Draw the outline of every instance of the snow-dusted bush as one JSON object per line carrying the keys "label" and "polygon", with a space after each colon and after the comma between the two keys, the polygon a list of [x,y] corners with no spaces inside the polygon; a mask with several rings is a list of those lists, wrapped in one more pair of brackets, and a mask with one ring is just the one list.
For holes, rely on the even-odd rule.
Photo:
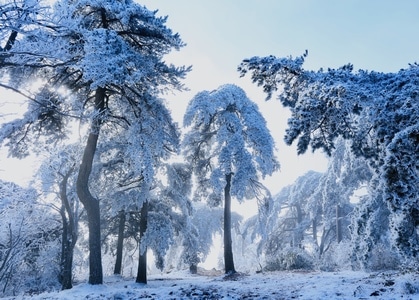
{"label": "snow-dusted bush", "polygon": [[294,247],[287,247],[282,250],[275,256],[267,257],[265,265],[264,270],[268,271],[287,270],[312,270],[314,267],[314,260],[312,256],[306,251],[300,248]]}
{"label": "snow-dusted bush", "polygon": [[[60,272],[60,266],[59,268],[60,261],[61,241],[58,239],[50,241],[41,241],[41,245],[37,246],[36,255],[31,263],[23,263],[18,270],[19,274],[20,274],[13,283],[14,288],[20,286],[19,291],[29,294],[37,294],[48,291],[61,290],[61,285],[58,280]],[[27,254],[32,256],[32,253]]]}
{"label": "snow-dusted bush", "polygon": [[418,294],[419,292],[419,285],[415,283],[411,283],[410,281],[407,281],[403,284],[402,289],[405,293],[409,295]]}
{"label": "snow-dusted bush", "polygon": [[59,271],[60,237],[59,223],[55,221],[53,212],[46,206],[36,202],[36,192],[31,189],[24,189],[12,183],[0,182],[0,296],[9,296],[24,293],[37,293],[41,291],[50,290],[59,287],[58,276]]}
{"label": "snow-dusted bush", "polygon": [[328,251],[324,253],[323,257],[320,257],[317,263],[317,268],[323,271],[331,271],[346,270],[351,269],[351,265],[352,249],[349,240],[344,240],[337,244],[337,243],[332,244]]}
{"label": "snow-dusted bush", "polygon": [[387,244],[379,243],[374,246],[371,252],[370,258],[367,266],[369,271],[390,270],[396,270],[400,268],[401,264],[400,256],[398,254],[395,250]]}

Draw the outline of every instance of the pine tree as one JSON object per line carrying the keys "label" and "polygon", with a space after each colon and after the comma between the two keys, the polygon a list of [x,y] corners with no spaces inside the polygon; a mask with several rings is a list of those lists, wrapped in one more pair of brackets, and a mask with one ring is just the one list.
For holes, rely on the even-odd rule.
{"label": "pine tree", "polygon": [[[93,196],[89,182],[98,145],[110,134],[135,127],[141,127],[142,114],[145,107],[148,115],[162,122],[170,121],[162,101],[156,96],[161,91],[171,88],[182,89],[180,81],[189,69],[183,67],[179,68],[165,64],[162,57],[173,49],[177,50],[184,45],[179,36],[165,26],[166,18],[156,17],[156,12],[152,12],[132,1],[105,1],[99,0],[94,2],[63,0],[57,2],[48,18],[51,26],[39,28],[29,32],[9,52],[3,63],[8,67],[11,80],[15,82],[17,89],[23,89],[36,79],[40,79],[42,83],[40,90],[31,97],[31,104],[24,118],[3,126],[1,140],[7,140],[12,152],[17,156],[29,149],[25,145],[48,136],[51,142],[61,137],[60,131],[65,131],[67,121],[77,119],[87,127],[84,152],[80,164],[77,182],[77,194],[87,213],[89,230],[89,263],[90,269],[89,284],[101,284],[103,280],[101,257],[100,214],[99,199]],[[150,160],[145,175],[152,177],[153,164]],[[147,130],[144,125],[143,132]]]}
{"label": "pine tree", "polygon": [[184,152],[187,161],[191,163],[197,179],[198,186],[195,197],[208,197],[210,206],[220,204],[222,195],[224,194],[224,249],[225,273],[232,273],[236,272],[233,259],[231,229],[231,196],[235,197],[240,200],[247,198],[256,198],[261,190],[261,185],[258,181],[260,175],[264,177],[271,174],[278,169],[279,165],[275,159],[274,150],[274,142],[266,126],[266,122],[258,110],[257,106],[248,98],[242,89],[234,85],[225,85],[212,92],[204,91],[197,94],[190,102],[184,117],[184,125],[190,128],[183,141]]}
{"label": "pine tree", "polygon": [[[269,99],[278,90],[278,98],[284,106],[290,108],[291,116],[288,122],[289,127],[286,131],[285,140],[289,145],[296,140],[299,153],[304,153],[310,146],[313,150],[322,149],[329,154],[334,150],[336,138],[340,136],[350,141],[352,152],[367,159],[375,174],[374,191],[370,191],[370,207],[364,205],[364,216],[374,217],[373,210],[382,199],[389,210],[388,218],[393,244],[410,261],[418,256],[418,244],[417,223],[417,192],[418,178],[417,174],[419,155],[417,148],[417,133],[419,106],[417,87],[419,82],[419,65],[412,64],[396,73],[385,73],[361,70],[354,72],[353,66],[349,64],[340,68],[315,71],[305,70],[303,65],[307,52],[303,56],[295,58],[255,57],[243,61],[239,67],[239,71],[243,77],[247,73],[251,73],[252,82],[262,86]],[[357,228],[367,236],[375,235],[373,227],[361,225]],[[383,213],[374,220],[381,220],[386,217],[385,209],[379,209]],[[370,220],[365,220],[361,223],[366,224]]]}

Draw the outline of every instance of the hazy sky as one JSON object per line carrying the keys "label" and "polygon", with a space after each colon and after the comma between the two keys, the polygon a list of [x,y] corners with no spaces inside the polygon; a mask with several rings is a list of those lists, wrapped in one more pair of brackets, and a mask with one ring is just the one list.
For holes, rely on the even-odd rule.
{"label": "hazy sky", "polygon": [[[297,156],[294,147],[284,146],[283,139],[288,115],[277,100],[264,101],[265,96],[260,89],[253,85],[248,77],[239,78],[236,69],[241,60],[253,56],[300,56],[306,49],[310,52],[304,68],[317,69],[321,67],[331,67],[335,68],[347,63],[353,63],[355,68],[389,72],[396,71],[419,59],[419,1],[347,0],[287,0],[147,0],[139,2],[154,10],[159,9],[158,15],[168,16],[167,26],[180,34],[187,46],[167,59],[178,65],[193,65],[193,70],[184,82],[190,88],[189,92],[170,94],[165,97],[173,111],[175,119],[180,123],[187,103],[200,90],[212,90],[223,84],[234,83],[242,87],[251,99],[258,104],[277,143],[278,157],[281,164],[281,171],[265,182],[274,194],[283,186],[291,183],[309,169],[325,170],[326,160],[322,154]],[[3,160],[0,178],[14,180],[24,175],[25,162],[18,165],[16,161],[7,167]]]}
{"label": "hazy sky", "polygon": [[288,115],[276,99],[265,102],[265,96],[260,89],[251,83],[249,77],[239,78],[236,69],[241,60],[253,56],[299,56],[307,49],[309,54],[305,64],[305,69],[335,68],[348,63],[354,64],[354,69],[365,69],[386,72],[395,72],[418,60],[419,56],[419,1],[345,0],[311,0],[213,0],[209,1],[191,0],[148,0],[140,2],[153,10],[159,9],[158,16],[168,16],[167,24],[173,31],[177,32],[188,45],[170,58],[177,64],[193,65],[193,69],[185,82],[191,91],[185,93],[166,96],[176,118],[180,123],[187,102],[200,90],[212,90],[225,83],[235,83],[242,87],[259,106],[277,143],[278,157],[281,164],[281,171],[265,182],[274,194],[284,186],[291,183],[309,169],[325,170],[326,160],[321,152],[313,156],[311,153],[298,157],[295,153],[295,147],[289,147],[282,143]]}

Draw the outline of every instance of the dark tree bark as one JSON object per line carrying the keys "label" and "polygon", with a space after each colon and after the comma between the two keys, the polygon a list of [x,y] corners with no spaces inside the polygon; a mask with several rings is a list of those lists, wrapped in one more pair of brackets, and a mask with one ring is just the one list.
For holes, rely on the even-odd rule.
{"label": "dark tree bark", "polygon": [[[139,259],[137,275],[136,279],[136,283],[140,283],[147,284],[147,247],[144,252],[145,253],[141,253],[141,249],[140,248],[139,255]],[[147,228],[148,216],[148,203],[147,201],[143,203],[140,214],[140,243],[141,243]]]}
{"label": "dark tree bark", "polygon": [[339,244],[342,240],[342,223],[341,212],[341,208],[339,204],[337,204],[336,209],[336,233],[337,241]]}
{"label": "dark tree bark", "polygon": [[18,33],[17,31],[13,30],[10,35],[8,39],[4,48],[3,47],[3,51],[7,51],[11,50],[12,47],[16,40]]}
{"label": "dark tree bark", "polygon": [[195,251],[194,251],[188,255],[190,255],[189,259],[189,269],[191,274],[197,274],[198,272],[198,265],[200,261],[199,256],[198,258],[198,253]]}
{"label": "dark tree bark", "polygon": [[124,233],[126,218],[125,212],[126,211],[122,210],[119,213],[119,225],[118,232],[117,249],[115,266],[114,270],[114,274],[121,274],[122,263],[123,251],[123,247]]}
{"label": "dark tree bark", "polygon": [[233,256],[232,246],[231,223],[231,194],[230,196],[231,181],[232,173],[226,175],[225,197],[224,216],[224,252],[225,274],[231,274],[236,272],[235,270]]}
{"label": "dark tree bark", "polygon": [[95,109],[98,114],[92,122],[91,130],[88,137],[78,175],[77,182],[77,194],[86,211],[88,220],[89,240],[89,271],[90,269],[89,280],[89,284],[103,284],[103,276],[101,256],[101,244],[100,221],[100,217],[99,200],[94,198],[90,192],[89,187],[89,178],[92,170],[92,166],[98,140],[101,123],[101,113],[103,112],[105,105],[105,89],[100,87],[96,89],[95,98]]}
{"label": "dark tree bark", "polygon": [[60,272],[60,282],[62,285],[62,290],[68,289],[72,289],[72,272],[74,249],[77,239],[77,227],[75,218],[75,214],[67,196],[67,186],[68,180],[71,175],[74,171],[74,168],[71,168],[66,174],[62,175],[62,179],[59,185],[60,187],[60,196],[62,204],[62,207],[60,212],[61,214],[63,224],[62,241],[62,247]]}
{"label": "dark tree bark", "polygon": [[198,268],[196,264],[190,264],[190,267],[189,267],[191,274],[197,274],[197,272]]}

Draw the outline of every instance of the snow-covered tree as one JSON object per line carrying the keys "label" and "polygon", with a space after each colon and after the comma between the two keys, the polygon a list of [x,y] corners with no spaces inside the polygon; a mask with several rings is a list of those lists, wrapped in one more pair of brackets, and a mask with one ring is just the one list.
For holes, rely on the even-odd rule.
{"label": "snow-covered tree", "polygon": [[45,13],[47,13],[47,6],[43,5],[43,1],[35,0],[22,0],[12,1],[2,0],[0,3],[0,9],[1,13],[0,20],[0,44],[1,42],[0,51],[3,52],[0,58],[0,68],[5,65],[7,65],[4,60],[9,54],[7,52],[11,50],[16,41],[19,39],[19,35],[25,34],[40,26],[49,26],[50,24],[44,18]]}
{"label": "snow-covered tree", "polygon": [[[406,258],[417,257],[417,230],[404,230],[408,227],[418,229],[416,224],[418,172],[417,129],[419,117],[419,94],[417,88],[419,81],[419,65],[412,64],[396,73],[384,73],[361,70],[354,72],[353,66],[349,64],[340,68],[315,71],[304,70],[303,65],[306,55],[297,58],[255,57],[243,61],[239,68],[242,75],[251,72],[252,81],[262,86],[269,98],[278,90],[278,99],[292,112],[285,138],[288,145],[297,140],[298,152],[303,154],[310,146],[313,150],[321,148],[329,154],[334,149],[336,137],[340,136],[351,141],[352,152],[367,159],[377,176],[375,196],[369,199],[381,199],[385,201],[390,212],[390,225],[393,243]],[[373,234],[367,230],[366,235]]]}
{"label": "snow-covered tree", "polygon": [[[1,1],[0,6],[1,15],[0,20],[0,64],[2,80],[0,82],[0,86],[13,91],[29,100],[29,104],[31,113],[24,114],[22,118],[3,125],[0,135],[1,142],[6,144],[13,156],[20,158],[28,155],[30,151],[37,152],[50,144],[52,140],[56,140],[61,139],[66,136],[65,124],[57,110],[61,106],[60,99],[45,89],[41,97],[34,96],[30,91],[32,87],[33,83],[28,80],[28,74],[22,71],[21,64],[13,62],[13,58],[22,53],[23,49],[18,49],[21,42],[26,36],[36,36],[40,30],[54,30],[55,26],[51,21],[49,14],[49,6],[42,1],[36,0],[22,0],[20,1]],[[24,87],[19,85],[23,80],[27,80],[28,84]],[[38,141],[36,146],[34,140]],[[54,139],[49,138],[54,135]]]}
{"label": "snow-covered tree", "polygon": [[[140,102],[137,107],[141,112],[130,126],[113,130],[98,150],[98,159],[95,165],[97,170],[93,176],[99,182],[94,188],[95,193],[102,194],[108,207],[107,212],[107,217],[112,217],[120,215],[122,211],[129,212],[137,212],[140,219],[140,232],[146,233],[147,221],[155,213],[159,213],[155,209],[160,207],[156,202],[165,200],[158,194],[165,190],[156,178],[159,170],[166,169],[161,176],[166,177],[171,174],[173,178],[167,179],[170,185],[175,181],[175,170],[181,172],[182,167],[173,165],[170,169],[165,161],[178,150],[179,140],[179,134],[177,126],[173,121],[167,108],[162,104],[161,99],[156,98],[146,102]],[[152,245],[143,240],[139,258],[143,261],[139,265],[138,275],[136,280],[143,283],[147,283],[146,270],[146,248]],[[181,205],[178,201],[181,197],[177,197],[171,206]],[[146,208],[154,209],[149,216]],[[152,248],[156,252],[160,253],[160,249]],[[187,181],[185,177],[184,185],[187,186]],[[124,115],[130,115],[127,111]],[[162,243],[164,239],[159,239]]]}
{"label": "snow-covered tree", "polygon": [[161,181],[157,182],[155,191],[149,202],[149,214],[147,226],[145,233],[140,245],[140,251],[144,251],[148,248],[152,250],[156,258],[156,267],[162,270],[165,263],[165,255],[176,238],[183,238],[187,242],[193,240],[196,236],[193,231],[190,220],[190,216],[192,212],[192,205],[190,201],[191,184],[191,173],[187,164],[180,163],[164,164],[161,170]]}
{"label": "snow-covered tree", "polygon": [[267,263],[267,268],[272,267],[272,264],[277,264],[279,258],[285,250],[301,253],[305,246],[316,244],[312,241],[317,239],[316,234],[317,229],[322,223],[322,200],[320,195],[316,193],[323,174],[315,171],[310,171],[296,179],[294,183],[283,188],[277,195],[273,196],[269,204],[269,208],[265,217],[260,220],[258,226],[253,225],[253,230],[248,231],[259,244],[258,250],[260,254],[265,254]]}
{"label": "snow-covered tree", "polygon": [[[419,257],[419,237],[417,232],[419,224],[419,163],[418,159],[419,151],[419,120],[416,120],[416,124],[405,128],[398,132],[386,148],[386,154],[383,166],[383,175],[384,179],[382,182],[384,193],[391,205],[391,209],[394,213],[391,219],[391,226],[394,230],[393,234],[396,247],[409,257]],[[419,102],[419,95],[414,101]],[[409,113],[409,110],[403,113]]]}
{"label": "snow-covered tree", "polygon": [[[10,70],[11,77],[18,89],[23,89],[39,77],[42,84],[40,90],[33,97],[28,112],[23,119],[12,122],[3,126],[1,140],[8,141],[13,154],[17,156],[27,149],[16,149],[15,145],[23,144],[28,133],[33,128],[39,128],[37,137],[53,133],[53,141],[58,137],[57,133],[70,120],[78,119],[88,127],[84,141],[85,146],[79,169],[77,183],[77,194],[87,213],[89,226],[90,271],[89,284],[100,284],[103,280],[101,257],[100,216],[99,199],[93,195],[89,181],[97,147],[101,140],[99,136],[102,131],[105,136],[117,130],[130,130],[132,134],[139,133],[144,142],[158,144],[161,140],[150,140],[146,135],[157,128],[141,123],[144,109],[158,121],[167,121],[167,112],[161,99],[155,96],[160,92],[171,88],[182,89],[182,85],[179,80],[184,77],[188,69],[183,67],[179,68],[165,63],[162,58],[173,49],[177,50],[184,45],[178,34],[174,34],[165,24],[166,19],[132,1],[81,1],[64,0],[56,2],[48,19],[53,26],[38,28],[28,33],[15,45],[5,58],[5,63]],[[133,145],[131,151],[142,157],[144,178],[151,181],[154,166],[151,157],[137,151],[140,147]]]}
{"label": "snow-covered tree", "polygon": [[184,117],[184,126],[189,128],[183,140],[184,153],[187,160],[192,164],[197,180],[196,198],[208,197],[210,205],[219,205],[224,192],[224,256],[226,273],[235,272],[232,249],[231,228],[231,195],[239,200],[256,198],[260,192],[261,186],[258,180],[260,176],[270,175],[279,167],[274,154],[274,143],[269,131],[266,126],[266,122],[258,110],[257,105],[250,100],[242,89],[234,85],[225,85],[212,92],[204,91],[197,94],[190,102]]}
{"label": "snow-covered tree", "polygon": [[362,200],[356,212],[353,228],[354,247],[356,251],[356,262],[366,269],[373,269],[392,268],[400,266],[400,257],[394,253],[394,248],[401,254],[407,264],[417,266],[417,260],[416,227],[418,226],[416,212],[418,191],[417,186],[418,177],[416,157],[410,153],[418,150],[417,136],[417,125],[409,127],[397,134],[387,148],[386,159],[381,169],[382,173],[375,174],[369,188],[369,193]]}
{"label": "snow-covered tree", "polygon": [[34,189],[20,187],[13,183],[0,181],[0,217],[1,221],[0,228],[0,294],[4,296],[11,296],[29,291],[36,292],[51,290],[59,287],[58,278],[59,274],[60,246],[60,227],[57,221],[58,214],[54,214],[53,210],[37,201],[38,195]]}
{"label": "snow-covered tree", "polygon": [[[73,264],[74,250],[78,238],[79,216],[80,212],[78,199],[76,193],[76,189],[75,185],[77,174],[76,163],[81,155],[81,149],[79,144],[74,144],[61,148],[57,149],[48,156],[41,165],[36,175],[38,182],[38,188],[45,197],[52,194],[58,201],[49,204],[56,208],[61,217],[62,225],[61,250],[60,271],[59,279],[62,285],[62,289],[70,289],[73,285]],[[31,184],[35,185],[37,181]]]}
{"label": "snow-covered tree", "polygon": [[[192,182],[192,175],[189,165],[185,163],[173,163],[166,165],[163,173],[165,174],[167,183],[162,183],[161,193],[160,193],[158,201],[166,203],[167,207],[172,207],[172,211],[169,210],[169,214],[174,231],[172,235],[176,236],[179,241],[180,239],[185,250],[180,257],[184,262],[197,265],[196,258],[187,250],[194,249],[197,243],[198,233],[192,222],[193,209],[191,200]],[[167,249],[163,249],[166,250],[161,254],[166,254]]]}
{"label": "snow-covered tree", "polygon": [[[387,268],[386,266],[392,268],[396,267],[395,260],[395,255],[392,255],[393,249],[390,234],[390,226],[389,222],[390,210],[386,202],[383,198],[383,193],[379,187],[379,180],[376,174],[371,180],[368,187],[368,193],[360,198],[358,203],[354,209],[351,227],[351,234],[352,262],[355,268],[363,268],[369,270]],[[384,248],[387,254],[383,253]]]}
{"label": "snow-covered tree", "polygon": [[[147,186],[143,178],[129,181],[126,172],[117,173],[121,178],[111,176],[100,185],[105,187],[108,183],[112,186],[112,181],[117,182],[117,191],[108,191],[110,199],[106,202],[112,203],[114,198],[118,198],[119,204],[109,208],[109,214],[105,215],[105,219],[113,217],[119,219],[122,214],[127,217],[122,223],[118,219],[116,227],[124,226],[124,235],[119,234],[118,239],[122,244],[121,237],[134,241],[138,245],[139,261],[136,281],[140,283],[147,283],[147,250],[151,250],[154,254],[156,267],[161,270],[165,267],[166,254],[175,239],[193,239],[197,237],[190,233],[190,217],[192,206],[190,201],[191,173],[187,165],[180,163],[159,164],[158,173],[147,193],[141,190],[142,186]],[[122,259],[122,252],[118,254]],[[106,248],[112,248],[112,244]]]}
{"label": "snow-covered tree", "polygon": [[[373,174],[365,159],[355,156],[350,150],[348,141],[339,138],[330,157],[328,167],[325,173],[310,171],[296,179],[294,183],[285,187],[268,203],[266,213],[260,217],[248,220],[244,226],[244,233],[258,243],[258,252],[266,256],[268,268],[278,268],[293,267],[295,266],[285,259],[282,263],[281,258],[294,256],[304,255],[304,249],[310,249],[308,253],[320,259],[319,264],[325,263],[330,265],[321,267],[332,267],[331,263],[327,261],[334,254],[329,254],[327,258],[323,258],[324,254],[343,240],[347,241],[351,240],[349,228],[351,220],[350,216],[355,205],[350,202],[352,194],[363,185],[367,186]],[[349,255],[346,262],[349,262]]]}
{"label": "snow-covered tree", "polygon": [[[192,274],[196,274],[198,271],[198,264],[204,262],[210,253],[215,238],[223,233],[223,209],[219,207],[211,207],[201,202],[193,202],[193,209],[187,225],[186,229],[181,232],[181,238],[176,240],[170,250],[169,262],[175,267],[177,263],[178,268],[184,268],[186,264]],[[232,228],[238,229],[243,218],[242,216],[235,212],[232,212],[231,218],[232,222]]]}
{"label": "snow-covered tree", "polygon": [[350,150],[350,142],[338,137],[336,144],[329,161],[327,169],[320,181],[318,190],[316,191],[322,199],[322,208],[323,214],[322,219],[324,232],[329,232],[327,240],[324,233],[319,248],[319,254],[322,255],[327,247],[334,241],[338,243],[344,240],[350,239],[348,228],[350,219],[348,216],[353,210],[354,205],[350,202],[351,198],[355,191],[362,187],[367,187],[372,177],[372,171],[367,162],[364,158],[355,156]]}

